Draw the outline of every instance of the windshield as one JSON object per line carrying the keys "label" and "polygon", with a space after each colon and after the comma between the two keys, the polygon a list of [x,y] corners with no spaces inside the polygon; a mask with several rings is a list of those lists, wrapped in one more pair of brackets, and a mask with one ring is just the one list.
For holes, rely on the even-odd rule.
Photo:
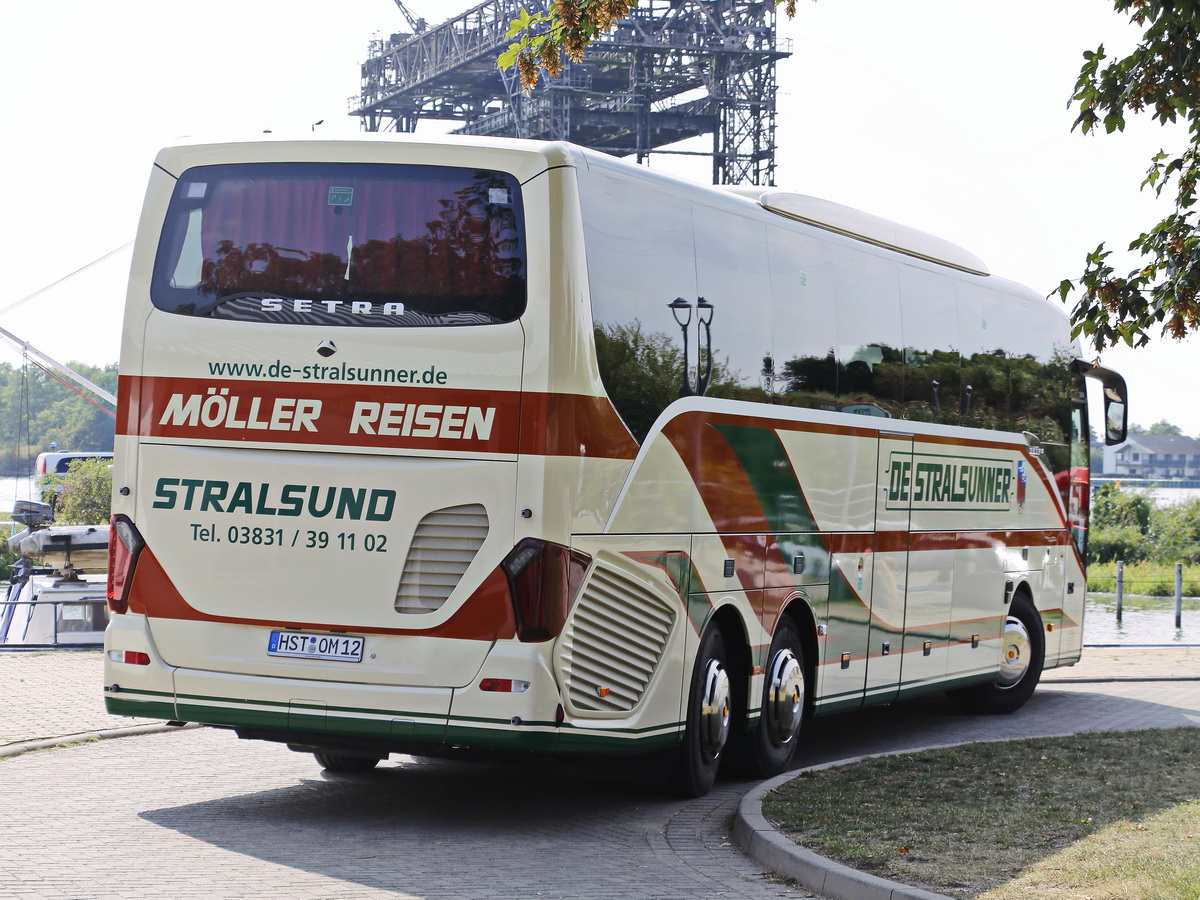
{"label": "windshield", "polygon": [[156,261],[150,297],[157,308],[177,314],[246,321],[373,326],[473,325],[505,322],[518,318],[525,306],[525,249],[519,185],[511,175],[465,168],[363,164],[272,163],[197,167],[185,171],[175,187]]}

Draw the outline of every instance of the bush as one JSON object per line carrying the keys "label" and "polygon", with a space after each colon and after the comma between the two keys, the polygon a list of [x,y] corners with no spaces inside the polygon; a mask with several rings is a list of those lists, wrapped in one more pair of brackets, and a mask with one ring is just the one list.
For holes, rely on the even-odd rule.
{"label": "bush", "polygon": [[1124,491],[1116,484],[1111,482],[1100,486],[1091,495],[1091,526],[1092,530],[1112,527],[1133,529],[1143,535],[1149,529],[1154,510],[1153,502],[1146,493],[1138,491]]}
{"label": "bush", "polygon": [[1090,525],[1088,561],[1094,563],[1122,560],[1132,562],[1143,560],[1165,564],[1182,563],[1200,563],[1200,499],[1188,500],[1157,508],[1146,493],[1136,490],[1124,492],[1114,483],[1101,485],[1093,492]]}
{"label": "bush", "polygon": [[70,463],[68,472],[64,478],[54,506],[56,522],[62,524],[108,524],[111,515],[112,461],[107,458],[79,459]]}
{"label": "bush", "polygon": [[1146,537],[1145,556],[1164,562],[1200,562],[1200,500],[1192,499],[1154,510]]}
{"label": "bush", "polygon": [[1142,559],[1143,545],[1143,535],[1133,528],[1123,527],[1108,527],[1091,530],[1089,537],[1089,560],[1095,563],[1112,562],[1120,560],[1128,562]]}

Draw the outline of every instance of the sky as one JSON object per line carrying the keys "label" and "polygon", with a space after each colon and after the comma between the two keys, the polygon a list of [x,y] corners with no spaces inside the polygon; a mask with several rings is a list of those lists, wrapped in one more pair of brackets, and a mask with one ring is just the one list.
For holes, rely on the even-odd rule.
{"label": "sky", "polygon": [[[1107,0],[799,0],[794,21],[780,17],[779,34],[794,54],[779,66],[776,184],[866,210],[956,242],[982,258],[993,272],[1047,293],[1083,271],[1085,255],[1103,241],[1118,252],[1162,216],[1162,208],[1138,186],[1155,151],[1183,147],[1181,132],[1136,119],[1124,134],[1088,136],[1070,132],[1075,112],[1067,106],[1085,49],[1129,50],[1138,34]],[[0,224],[5,280],[0,293],[0,325],[56,360],[106,364],[118,359],[121,315],[132,240],[150,167],[158,149],[186,136],[243,135],[269,130],[335,137],[359,132],[358,118],[346,114],[370,40],[407,27],[393,0],[211,0],[199,3],[127,0],[114,4],[61,0],[54,3],[7,2],[0,13],[0,159],[9,178]],[[1127,377],[1131,422],[1147,426],[1164,419],[1200,436],[1200,405],[1191,393],[1200,373],[1200,339],[1179,343],[1163,338],[1142,349],[1109,349],[1101,360]],[[404,0],[412,12],[438,23],[474,5],[472,0]],[[659,155],[651,165],[703,180],[709,163]],[[4,349],[0,358],[19,365],[20,353]]]}

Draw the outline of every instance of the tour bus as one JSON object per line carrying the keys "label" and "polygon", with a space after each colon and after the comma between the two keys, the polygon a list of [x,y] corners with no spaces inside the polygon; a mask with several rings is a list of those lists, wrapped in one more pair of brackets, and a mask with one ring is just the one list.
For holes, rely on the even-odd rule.
{"label": "tour bus", "polygon": [[1062,310],[1030,290],[990,274],[983,261],[954,244],[854,210],[786,190],[705,187],[564,143],[376,134],[334,142],[262,136],[246,142],[184,144],[161,151],[153,167],[134,253],[122,336],[104,690],[110,713],[208,724],[312,754],[326,770],[366,771],[392,753],[553,752],[652,754],[686,795],[706,792],[721,767],[765,777],[789,765],[806,718],[943,690],[969,712],[1013,712],[1031,696],[1043,668],[1074,664],[1081,655],[1088,503],[1088,377],[1103,389],[1108,442],[1124,437],[1126,392],[1120,375],[1079,359]]}

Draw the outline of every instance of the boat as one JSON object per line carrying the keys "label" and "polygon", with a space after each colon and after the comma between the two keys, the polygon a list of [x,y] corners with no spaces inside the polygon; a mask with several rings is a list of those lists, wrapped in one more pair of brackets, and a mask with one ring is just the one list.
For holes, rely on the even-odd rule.
{"label": "boat", "polygon": [[110,525],[53,525],[53,514],[49,504],[33,501],[17,501],[12,512],[12,521],[26,527],[7,539],[9,552],[21,555],[11,570],[10,584],[0,604],[0,645],[7,649],[92,648],[101,646],[108,619],[106,600],[107,559]]}

